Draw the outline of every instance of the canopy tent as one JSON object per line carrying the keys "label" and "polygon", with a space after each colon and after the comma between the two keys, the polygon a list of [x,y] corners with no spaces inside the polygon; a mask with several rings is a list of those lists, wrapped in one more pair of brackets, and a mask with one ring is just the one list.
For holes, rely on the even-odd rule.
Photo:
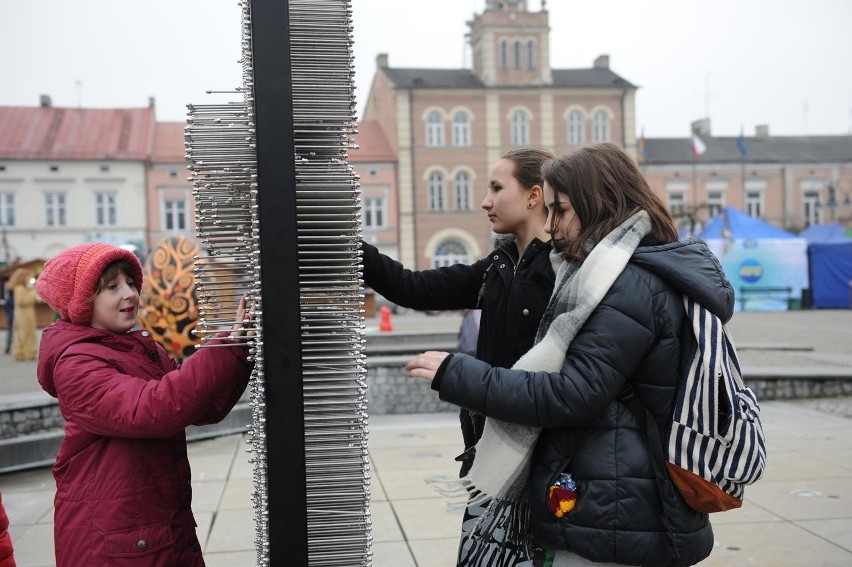
{"label": "canopy tent", "polygon": [[828,224],[815,224],[810,226],[799,233],[799,236],[806,239],[809,244],[816,243],[820,244],[841,243],[847,243],[852,242],[852,238],[850,238],[844,225],[837,223],[832,223]]}
{"label": "canopy tent", "polygon": [[750,217],[733,207],[728,206],[706,224],[702,232],[696,236],[705,240],[713,253],[718,257],[725,273],[734,288],[737,299],[736,310],[783,311],[800,304],[803,290],[809,287],[808,272],[807,241],[757,218]]}
{"label": "canopy tent", "polygon": [[847,237],[845,227],[838,223],[825,225],[812,225],[799,234],[808,240],[808,253],[813,306],[819,308],[852,308],[852,238]]}

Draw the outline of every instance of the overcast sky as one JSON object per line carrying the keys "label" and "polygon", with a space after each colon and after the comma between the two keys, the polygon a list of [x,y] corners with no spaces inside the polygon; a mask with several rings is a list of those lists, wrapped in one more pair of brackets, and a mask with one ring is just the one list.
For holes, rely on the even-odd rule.
{"label": "overcast sky", "polygon": [[[835,135],[852,133],[852,0],[582,0],[549,0],[552,68],[588,68],[599,54],[609,54],[611,69],[638,87],[636,128],[648,137],[687,136],[690,122],[709,114],[715,136],[737,136],[742,127],[749,136],[757,124],[768,124],[773,135]],[[130,107],[146,106],[150,95],[156,98],[158,120],[185,121],[187,104],[239,99],[234,95],[206,95],[204,91],[231,89],[240,85],[239,48],[240,11],[235,0],[0,0],[0,105],[36,105],[40,94],[50,94],[55,106]],[[353,0],[358,103],[362,108],[374,73],[376,53],[388,53],[391,67],[461,68],[469,58],[465,46],[466,21],[484,8],[485,0]],[[529,0],[537,11],[541,0]]]}

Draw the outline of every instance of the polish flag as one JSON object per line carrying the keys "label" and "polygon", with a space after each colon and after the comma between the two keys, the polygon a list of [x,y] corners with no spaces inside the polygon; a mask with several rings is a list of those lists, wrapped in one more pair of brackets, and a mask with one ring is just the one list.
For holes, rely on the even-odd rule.
{"label": "polish flag", "polygon": [[706,146],[702,140],[695,134],[693,134],[691,144],[692,151],[693,155],[696,159],[703,154],[706,150]]}

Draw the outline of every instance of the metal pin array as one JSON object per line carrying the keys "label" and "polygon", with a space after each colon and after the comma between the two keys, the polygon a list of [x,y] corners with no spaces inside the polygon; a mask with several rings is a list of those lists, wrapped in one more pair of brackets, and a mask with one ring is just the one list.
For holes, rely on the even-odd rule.
{"label": "metal pin array", "polygon": [[[308,561],[310,566],[372,566],[369,474],[363,300],[359,243],[361,234],[358,178],[346,161],[356,130],[351,0],[289,0],[296,175],[297,247],[298,252],[307,486]],[[260,300],[263,280],[260,265],[257,195],[265,189],[257,185],[257,173],[250,3],[246,0],[241,3],[243,87],[235,89],[245,97],[241,103],[190,106],[186,138],[187,157],[195,195],[197,235],[210,256],[197,259],[195,271],[200,313],[199,334],[205,339],[230,327],[239,297],[247,292],[252,300]],[[247,340],[255,365],[251,387],[253,424],[249,426],[248,449],[252,454],[254,488],[252,499],[256,521],[257,565],[269,566],[268,495],[264,383],[284,377],[265,376],[262,304],[253,329],[256,335]]]}

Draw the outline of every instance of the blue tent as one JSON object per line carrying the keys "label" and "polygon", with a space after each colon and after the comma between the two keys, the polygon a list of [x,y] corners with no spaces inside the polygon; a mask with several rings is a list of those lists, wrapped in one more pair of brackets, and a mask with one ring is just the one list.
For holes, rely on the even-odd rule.
{"label": "blue tent", "polygon": [[808,254],[813,306],[821,308],[852,308],[852,239],[846,237],[843,225],[835,223],[827,225],[812,225],[799,234],[808,239]]}
{"label": "blue tent", "polygon": [[706,223],[704,230],[696,236],[705,240],[713,253],[719,258],[726,276],[734,288],[737,299],[737,310],[781,311],[800,306],[803,291],[809,287],[808,278],[807,241],[757,218],[751,217],[728,205],[715,217]]}
{"label": "blue tent", "polygon": [[794,234],[785,231],[757,218],[752,217],[731,206],[727,206],[715,217],[706,223],[703,231],[696,236],[705,240],[719,238],[758,239],[777,239],[796,238]]}
{"label": "blue tent", "polygon": [[852,241],[846,234],[846,229],[841,223],[833,223],[829,224],[814,224],[799,233],[800,237],[806,238],[809,244],[816,243],[822,244],[837,243],[848,243]]}

